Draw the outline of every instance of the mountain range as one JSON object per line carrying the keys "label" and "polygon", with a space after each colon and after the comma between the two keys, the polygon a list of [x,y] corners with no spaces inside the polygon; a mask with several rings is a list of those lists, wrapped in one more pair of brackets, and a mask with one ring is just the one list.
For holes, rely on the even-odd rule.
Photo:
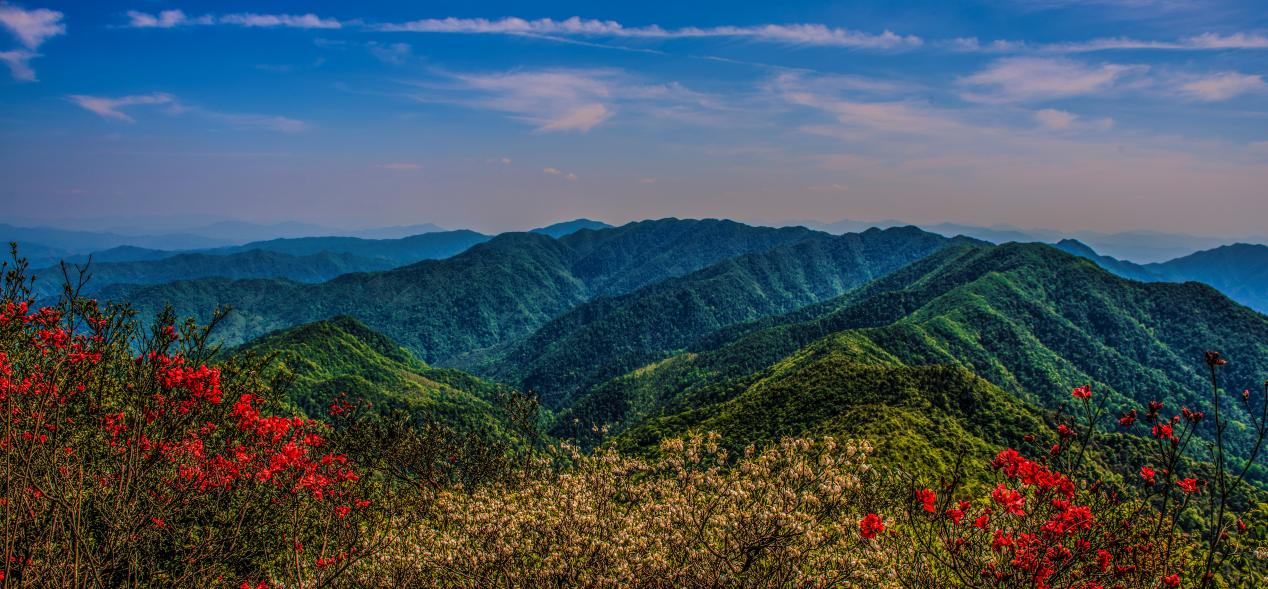
{"label": "mountain range", "polygon": [[[1066,239],[1074,239],[1089,245],[1104,254],[1141,263],[1161,262],[1186,255],[1195,251],[1216,248],[1230,243],[1227,237],[1194,235],[1149,231],[1133,231],[1114,233],[1083,231],[1065,232],[1047,229],[1022,228],[1006,225],[981,226],[944,222],[927,224],[915,224],[927,231],[950,237],[966,236],[998,244],[1010,242],[1038,242],[1051,243]],[[799,225],[832,233],[858,232],[873,227],[887,228],[914,224],[897,220],[863,221],[844,219],[835,222],[795,221],[783,224]],[[1243,241],[1268,245],[1268,235],[1242,236]]]}
{"label": "mountain range", "polygon": [[1075,240],[1066,239],[1054,244],[1060,249],[1093,261],[1110,272],[1138,281],[1199,282],[1215,287],[1235,301],[1262,312],[1268,313],[1268,245],[1238,243],[1196,252],[1186,256],[1159,263],[1139,264],[1099,254],[1090,247]]}
{"label": "mountain range", "polygon": [[[835,235],[801,227],[756,227],[725,220],[661,219],[611,227],[587,219],[524,233],[433,232],[396,240],[369,240],[349,237],[280,239],[198,253],[164,254],[138,248],[109,250],[102,256],[136,260],[98,263],[96,271],[107,283],[96,296],[132,302],[146,317],[171,304],[180,314],[204,317],[221,304],[234,308],[217,335],[236,354],[276,354],[295,382],[291,398],[297,410],[314,415],[338,393],[347,392],[386,410],[402,411],[464,431],[502,428],[498,399],[514,388],[536,395],[551,435],[597,444],[605,425],[612,442],[630,451],[653,452],[656,441],[692,430],[717,430],[736,448],[794,435],[866,436],[876,441],[881,461],[944,466],[963,458],[981,462],[1002,444],[1024,446],[1029,435],[1064,421],[1071,387],[1089,383],[1115,413],[1159,399],[1173,412],[1210,394],[1203,352],[1216,348],[1232,360],[1224,374],[1229,389],[1253,388],[1268,372],[1268,318],[1256,311],[1267,265],[1264,246],[1237,244],[1154,264],[1136,264],[1100,254],[1081,242],[994,244],[965,236],[951,238],[910,226]],[[1107,448],[1093,457],[1107,473],[1124,458]],[[1248,449],[1244,430],[1234,427],[1229,434],[1235,456]],[[1139,437],[1117,432],[1119,453],[1139,450]],[[1251,476],[1265,486],[1268,473],[1257,464]],[[1235,422],[1247,416],[1233,407]]]}

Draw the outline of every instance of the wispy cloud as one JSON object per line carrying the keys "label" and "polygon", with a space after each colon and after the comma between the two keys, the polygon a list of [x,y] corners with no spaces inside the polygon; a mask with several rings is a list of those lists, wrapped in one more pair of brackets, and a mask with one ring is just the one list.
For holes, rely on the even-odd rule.
{"label": "wispy cloud", "polygon": [[953,131],[961,125],[951,117],[945,116],[936,109],[920,101],[908,100],[860,100],[856,92],[839,84],[839,78],[832,76],[808,76],[800,74],[784,74],[776,77],[771,86],[774,92],[790,103],[819,110],[832,116],[849,131],[860,131],[912,135],[920,135]]}
{"label": "wispy cloud", "polygon": [[1070,112],[1054,109],[1044,109],[1034,113],[1036,121],[1043,126],[1050,129],[1061,130],[1068,129],[1074,122],[1078,116]]}
{"label": "wispy cloud", "polygon": [[1255,92],[1263,92],[1268,86],[1261,75],[1251,75],[1234,72],[1220,72],[1214,74],[1182,80],[1178,88],[1180,94],[1193,100],[1204,102],[1216,102],[1230,99],[1240,95]]}
{"label": "wispy cloud", "polygon": [[370,42],[368,46],[370,53],[377,59],[385,63],[396,65],[402,65],[412,56],[412,47],[406,43],[386,43]]}
{"label": "wispy cloud", "polygon": [[127,15],[129,19],[128,26],[134,28],[171,28],[189,26],[228,25],[256,28],[337,29],[344,25],[339,20],[331,18],[323,18],[311,13],[299,15],[280,14],[237,13],[218,15],[189,16],[180,10],[165,10],[156,14],[137,11],[128,11]]}
{"label": "wispy cloud", "polygon": [[1034,120],[1043,128],[1055,131],[1108,131],[1114,127],[1114,120],[1108,117],[1089,120],[1067,111],[1049,108],[1040,110],[1033,113]]}
{"label": "wispy cloud", "polygon": [[968,89],[961,96],[969,101],[991,103],[1030,102],[1098,94],[1109,91],[1125,80],[1148,71],[1148,66],[1105,63],[1097,64],[1086,64],[1067,59],[1057,58],[1014,57],[997,60],[980,72],[962,78],[958,81]]}
{"label": "wispy cloud", "polygon": [[1024,41],[999,39],[988,42],[983,42],[974,37],[960,38],[934,43],[933,45],[961,52],[993,53],[1024,53],[1071,54],[1116,51],[1163,51],[1174,52],[1189,51],[1258,50],[1268,49],[1268,35],[1241,32],[1225,34],[1210,32],[1173,40],[1155,40],[1126,37],[1107,37],[1078,41],[1043,43],[1028,43]]}
{"label": "wispy cloud", "polygon": [[548,69],[482,73],[433,70],[434,78],[412,83],[418,90],[407,95],[412,100],[450,104],[468,108],[495,111],[533,126],[538,133],[565,132],[585,133],[611,119],[621,112],[691,124],[711,124],[709,115],[725,108],[711,97],[691,90],[676,83],[646,83],[618,69]]}
{"label": "wispy cloud", "polygon": [[135,123],[135,118],[123,111],[125,109],[138,106],[164,106],[169,114],[176,115],[189,114],[241,128],[253,128],[286,133],[298,132],[306,129],[308,125],[303,121],[282,116],[247,113],[223,112],[185,104],[169,93],[156,92],[148,94],[108,97],[85,95],[71,95],[66,98],[74,104],[106,119],[129,123]]}
{"label": "wispy cloud", "polygon": [[578,176],[574,173],[565,171],[552,167],[547,167],[542,170],[544,174],[560,177],[569,181],[574,181],[578,180]]}
{"label": "wispy cloud", "polygon": [[879,49],[888,50],[915,47],[923,43],[919,37],[912,35],[900,35],[887,30],[876,34],[826,26],[821,24],[767,24],[752,26],[736,26],[665,28],[655,25],[628,27],[618,22],[574,17],[562,20],[542,19],[531,20],[514,17],[495,19],[451,18],[425,19],[408,22],[376,25],[376,30],[398,32],[471,34],[540,35],[649,39],[716,38],[736,38],[796,45],[845,47],[859,49]]}
{"label": "wispy cloud", "polygon": [[6,64],[15,80],[27,82],[37,80],[36,75],[29,62],[40,55],[36,50],[48,39],[66,33],[62,12],[46,9],[37,9],[29,10],[8,4],[0,4],[0,26],[13,35],[24,48],[0,52],[0,60]]}
{"label": "wispy cloud", "polygon": [[132,95],[112,98],[86,95],[71,95],[66,98],[78,106],[102,117],[108,119],[131,123],[135,122],[134,118],[120,110],[126,107],[142,105],[171,105],[176,102],[172,95],[164,93],[153,93],[144,95]]}
{"label": "wispy cloud", "polygon": [[27,82],[37,80],[36,73],[30,66],[30,60],[38,55],[33,52],[20,50],[14,50],[0,52],[0,62],[4,62],[10,70],[12,76],[15,80]]}

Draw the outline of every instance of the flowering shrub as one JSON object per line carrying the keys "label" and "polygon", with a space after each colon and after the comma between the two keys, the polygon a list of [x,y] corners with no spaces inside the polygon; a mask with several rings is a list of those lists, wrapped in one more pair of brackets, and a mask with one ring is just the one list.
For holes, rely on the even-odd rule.
{"label": "flowering shrub", "polygon": [[886,584],[877,546],[858,525],[874,502],[863,482],[869,475],[867,442],[787,439],[760,453],[752,449],[733,462],[713,434],[663,442],[659,459],[643,460],[603,449],[584,456],[571,446],[563,446],[574,466],[561,470],[541,466],[524,478],[473,490],[453,489],[440,494],[427,521],[411,530],[388,552],[378,555],[381,577],[366,577],[365,584],[448,587],[540,586],[617,587],[874,587]]}
{"label": "flowering shrub", "polygon": [[217,367],[207,365],[206,333],[189,325],[179,332],[166,314],[151,333],[143,333],[122,308],[101,309],[94,301],[72,297],[55,307],[34,308],[24,288],[21,264],[6,273],[0,305],[0,458],[0,581],[16,586],[205,586],[217,579],[226,584],[249,580],[252,588],[273,578],[294,587],[320,585],[357,559],[370,509],[354,464],[327,447],[324,423],[267,414],[269,390],[258,372],[231,363]]}
{"label": "flowering shrub", "polygon": [[[960,489],[958,477],[942,487],[942,494],[909,483],[914,498],[898,511],[903,526],[885,538],[892,566],[902,587],[1013,587],[1098,589],[1120,587],[1262,587],[1268,567],[1264,546],[1255,547],[1245,520],[1229,513],[1251,463],[1257,458],[1265,439],[1268,398],[1260,398],[1254,407],[1248,391],[1239,396],[1251,418],[1257,440],[1245,465],[1233,470],[1224,456],[1220,402],[1217,367],[1227,363],[1216,353],[1206,354],[1212,375],[1215,439],[1207,457],[1216,482],[1181,474],[1183,469],[1200,463],[1184,458],[1205,413],[1187,408],[1170,418],[1163,417],[1164,404],[1151,401],[1143,417],[1153,442],[1155,466],[1141,465],[1124,491],[1099,481],[1077,481],[1060,472],[1079,472],[1105,408],[1105,400],[1094,403],[1091,387],[1081,386],[1071,392],[1082,410],[1083,422],[1078,428],[1061,423],[1057,428],[1058,442],[1037,462],[1011,448],[1000,451],[990,465],[1000,479],[986,497],[974,497]],[[1183,530],[1178,525],[1192,504],[1205,495],[1210,529]],[[1133,409],[1116,418],[1121,429],[1135,426],[1140,413]]]}

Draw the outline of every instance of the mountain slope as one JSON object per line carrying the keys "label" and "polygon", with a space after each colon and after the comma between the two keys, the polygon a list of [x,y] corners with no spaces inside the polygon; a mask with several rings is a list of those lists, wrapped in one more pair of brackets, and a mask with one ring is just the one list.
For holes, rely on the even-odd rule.
{"label": "mountain slope", "polygon": [[1213,286],[1233,299],[1261,312],[1268,312],[1268,245],[1238,243],[1198,252],[1159,264],[1149,264],[1144,267],[1166,280],[1179,281],[1199,281]]}
{"label": "mountain slope", "polygon": [[676,275],[687,273],[729,257],[822,235],[802,228],[778,229],[752,227],[728,221],[669,219],[628,224],[619,228],[574,233],[558,240],[532,233],[504,234],[448,259],[427,261],[383,272],[348,274],[318,285],[302,285],[291,281],[202,279],[148,287],[117,287],[101,292],[101,298],[132,301],[146,315],[172,303],[180,313],[206,317],[210,309],[226,304],[235,308],[220,334],[228,343],[239,343],[266,332],[344,314],[354,316],[403,345],[431,364],[444,364],[462,354],[508,342],[527,335],[560,314],[596,296],[617,294]]}
{"label": "mountain slope", "polygon": [[1041,415],[1013,396],[962,368],[943,366],[909,366],[864,341],[846,334],[817,342],[787,358],[748,383],[731,398],[649,420],[622,436],[619,442],[629,449],[648,448],[663,436],[679,435],[688,429],[720,432],[729,445],[738,448],[791,436],[832,436],[869,439],[875,445],[875,459],[881,464],[899,465],[925,472],[947,472],[960,456],[982,465],[1002,446],[1023,447],[1025,434],[1044,431]]}
{"label": "mountain slope", "polygon": [[1098,254],[1091,248],[1075,240],[1062,240],[1055,247],[1093,261],[1107,270],[1123,277],[1141,281],[1200,282],[1213,286],[1235,301],[1262,312],[1268,312],[1268,246],[1242,243],[1217,247],[1164,262],[1149,264],[1137,264]]}
{"label": "mountain slope", "polygon": [[[1121,279],[1082,259],[1040,244],[1010,244],[1002,246],[965,246],[946,249],[827,303],[729,331],[702,342],[692,356],[664,362],[635,378],[627,376],[596,388],[560,418],[630,425],[630,420],[684,413],[735,398],[807,347],[828,338],[848,338],[864,358],[883,357],[907,366],[937,365],[970,371],[1018,399],[1052,411],[1068,402],[1071,387],[1087,383],[1111,400],[1112,409],[1163,399],[1171,411],[1210,395],[1203,355],[1209,349],[1221,350],[1231,360],[1224,377],[1229,389],[1256,388],[1268,370],[1268,342],[1246,334],[1268,334],[1268,318],[1234,303],[1202,284],[1142,283]],[[1233,434],[1235,446],[1245,446],[1244,431]],[[638,388],[649,380],[667,385]],[[1245,417],[1234,408],[1234,418]]]}
{"label": "mountain slope", "polygon": [[459,371],[429,367],[400,346],[351,317],[341,316],[266,335],[230,352],[236,354],[276,355],[293,379],[288,392],[296,407],[310,416],[323,416],[334,398],[341,394],[358,403],[370,403],[377,411],[403,410],[415,418],[442,423],[458,431],[497,432],[502,428],[500,411],[494,404],[505,389]]}
{"label": "mountain slope", "polygon": [[557,238],[565,236],[574,233],[583,229],[590,229],[594,230],[611,228],[612,225],[599,221],[583,218],[556,223],[543,227],[532,229],[531,232],[542,234]]}
{"label": "mountain slope", "polygon": [[669,279],[618,297],[599,298],[558,317],[502,355],[486,363],[484,372],[498,379],[538,393],[546,407],[564,407],[575,392],[664,357],[725,326],[786,312],[835,296],[925,256],[944,246],[949,240],[911,227],[811,239],[733,258],[681,277]]}

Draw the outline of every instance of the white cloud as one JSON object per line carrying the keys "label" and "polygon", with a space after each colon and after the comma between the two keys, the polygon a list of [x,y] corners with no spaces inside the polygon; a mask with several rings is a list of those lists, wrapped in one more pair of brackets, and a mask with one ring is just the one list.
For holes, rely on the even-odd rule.
{"label": "white cloud", "polygon": [[832,91],[833,84],[822,84],[817,77],[808,77],[797,74],[787,74],[776,77],[771,89],[788,102],[820,110],[832,116],[848,130],[891,134],[922,135],[953,131],[961,126],[956,120],[923,103],[915,101],[859,101],[850,97],[853,93]]}
{"label": "white cloud", "polygon": [[47,9],[26,10],[9,4],[0,4],[0,25],[11,33],[28,49],[35,50],[49,38],[66,33],[66,26],[62,23],[63,13]]}
{"label": "white cloud", "polygon": [[415,163],[397,162],[378,164],[376,167],[383,169],[395,171],[416,171],[422,168],[420,165]]}
{"label": "white cloud", "polygon": [[534,125],[540,132],[563,131],[586,132],[609,116],[609,110],[603,103],[612,97],[612,86],[615,82],[615,73],[607,71],[564,70],[520,71],[489,74],[451,74],[459,92],[473,95],[459,100],[461,104],[503,112]]}
{"label": "white cloud", "polygon": [[708,38],[713,37],[746,39],[795,45],[830,46],[863,49],[898,49],[919,46],[922,39],[911,35],[899,35],[887,30],[877,34],[867,33],[817,24],[768,24],[752,26],[688,27],[667,30],[659,26],[627,27],[616,21],[605,21],[572,17],[564,20],[542,19],[531,20],[509,17],[494,20],[479,18],[452,18],[426,19],[403,23],[377,25],[378,30],[399,32],[527,35],[581,36],[650,39]]}
{"label": "white cloud", "polygon": [[977,37],[965,37],[963,38],[956,38],[942,44],[955,51],[989,53],[996,53],[1015,52],[1025,49],[1026,46],[1024,42],[1004,40],[995,40],[985,44],[981,43]]}
{"label": "white cloud", "polygon": [[1044,109],[1034,113],[1035,119],[1043,126],[1050,129],[1059,130],[1069,129],[1074,122],[1078,118],[1075,114],[1055,109]]}
{"label": "white cloud", "polygon": [[956,51],[986,53],[1016,53],[1027,52],[1056,54],[1069,53],[1084,53],[1125,50],[1186,51],[1243,50],[1257,50],[1268,49],[1268,36],[1260,34],[1242,33],[1221,34],[1209,32],[1176,40],[1153,40],[1118,37],[1097,38],[1083,41],[1030,44],[1023,41],[999,40],[983,43],[974,37],[958,38],[935,44]]}
{"label": "white cloud", "polygon": [[36,75],[33,69],[29,66],[29,61],[38,55],[32,52],[21,50],[8,51],[0,52],[0,62],[4,62],[10,70],[12,76],[15,80],[22,81],[36,81]]}
{"label": "white cloud", "polygon": [[1090,65],[1066,59],[1057,59],[1026,57],[1015,57],[996,60],[984,70],[960,79],[959,83],[974,89],[961,94],[966,100],[989,103],[1030,102],[1106,93],[1126,79],[1147,72],[1148,66],[1103,63],[1096,65]]}
{"label": "white cloud", "polygon": [[596,103],[582,106],[554,120],[548,121],[537,129],[542,132],[561,131],[575,131],[586,132],[609,117],[611,113],[603,104]]}
{"label": "white cloud", "polygon": [[657,179],[652,177],[645,177],[647,178],[642,178],[637,181],[641,184],[649,185],[657,183]]}
{"label": "white cloud", "polygon": [[226,123],[232,126],[240,128],[252,128],[285,133],[297,133],[308,129],[309,125],[304,121],[283,116],[248,113],[229,113],[197,108],[188,108],[189,111],[206,118]]}
{"label": "white cloud", "polygon": [[570,181],[575,181],[578,179],[577,175],[571,172],[567,172],[553,167],[546,167],[541,171],[546,174],[560,177]]}
{"label": "white cloud", "polygon": [[339,29],[344,24],[334,18],[323,18],[311,13],[299,15],[277,14],[238,13],[219,15],[205,15],[193,17],[186,15],[182,10],[166,10],[155,14],[128,10],[129,26],[133,28],[172,28],[176,27],[221,24],[257,28]]}
{"label": "white cloud", "polygon": [[553,69],[482,73],[462,73],[433,70],[434,78],[413,83],[419,90],[406,96],[419,102],[452,104],[460,107],[496,111],[533,126],[538,133],[563,132],[584,133],[613,118],[617,112],[643,116],[647,120],[671,121],[677,124],[715,124],[713,115],[726,109],[712,97],[688,89],[677,83],[645,83],[619,70],[611,69]]}
{"label": "white cloud", "polygon": [[144,105],[174,104],[174,97],[165,93],[154,93],[145,95],[133,95],[113,98],[84,95],[72,95],[67,98],[77,105],[104,118],[131,123],[136,120],[119,109],[126,107]]}
{"label": "white cloud", "polygon": [[66,98],[81,108],[107,119],[130,123],[136,122],[134,118],[121,110],[127,107],[165,105],[171,115],[189,114],[241,128],[254,128],[287,133],[299,132],[307,128],[306,122],[283,116],[248,113],[234,113],[217,111],[183,104],[174,96],[168,93],[156,92],[150,94],[115,97],[105,97],[86,95],[71,95]]}
{"label": "white cloud", "polygon": [[1185,81],[1180,84],[1178,91],[1183,95],[1194,100],[1205,102],[1216,102],[1230,99],[1245,93],[1264,91],[1268,87],[1261,75],[1250,75],[1233,72],[1222,72]]}
{"label": "white cloud", "polygon": [[188,18],[182,10],[165,10],[156,15],[137,11],[128,11],[129,26],[136,28],[169,28],[196,24],[209,25],[214,23],[214,19],[209,16],[198,17],[194,19]]}
{"label": "white cloud", "polygon": [[504,165],[510,165],[512,162],[511,158],[503,157],[501,158],[500,159],[500,163]]}
{"label": "white cloud", "polygon": [[0,51],[0,61],[8,67],[13,78],[21,82],[32,82],[37,80],[35,72],[29,62],[40,55],[35,51],[48,39],[65,33],[66,28],[62,21],[63,16],[61,12],[45,9],[28,10],[8,4],[0,4],[0,27],[10,32],[25,49],[17,49],[6,51]]}

